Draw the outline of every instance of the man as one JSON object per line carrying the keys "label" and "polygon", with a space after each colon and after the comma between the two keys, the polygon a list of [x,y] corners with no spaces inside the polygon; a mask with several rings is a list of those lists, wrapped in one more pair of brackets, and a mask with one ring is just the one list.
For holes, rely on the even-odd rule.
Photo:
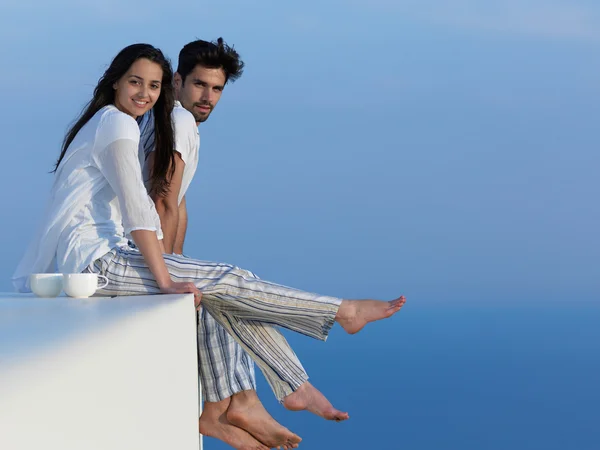
{"label": "man", "polygon": [[[187,215],[185,195],[197,167],[200,140],[198,130],[199,124],[207,120],[219,100],[227,82],[233,82],[241,76],[244,64],[235,50],[226,45],[220,37],[217,42],[195,41],[184,46],[179,55],[177,71],[174,76],[174,85],[177,102],[172,115],[175,134],[175,166],[167,195],[153,198],[161,221],[165,253],[182,254],[187,226]],[[199,361],[200,377],[205,397],[204,409],[199,421],[199,427],[202,434],[217,438],[237,449],[262,449],[266,447],[296,448],[302,439],[276,422],[264,408],[256,394],[256,385],[253,361],[233,339],[209,314],[201,310],[198,329]],[[139,152],[145,160],[144,168],[146,180],[151,176],[154,152],[153,117],[148,114],[140,120],[141,135]]]}

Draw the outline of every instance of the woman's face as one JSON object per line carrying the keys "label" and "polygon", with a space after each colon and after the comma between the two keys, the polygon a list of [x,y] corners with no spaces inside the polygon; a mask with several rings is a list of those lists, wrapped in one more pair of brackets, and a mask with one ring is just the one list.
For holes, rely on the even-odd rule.
{"label": "woman's face", "polygon": [[148,111],[153,107],[160,95],[161,91],[161,83],[163,72],[160,65],[145,58],[140,58],[133,63],[129,69],[113,86],[115,90],[115,106],[121,111],[135,118],[142,115]]}

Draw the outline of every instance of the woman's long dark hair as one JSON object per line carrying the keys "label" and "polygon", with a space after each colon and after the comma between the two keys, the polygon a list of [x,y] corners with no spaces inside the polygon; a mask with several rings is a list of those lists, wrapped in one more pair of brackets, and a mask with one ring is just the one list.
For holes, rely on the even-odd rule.
{"label": "woman's long dark hair", "polygon": [[153,108],[153,112],[155,124],[155,152],[153,169],[151,175],[151,193],[155,195],[164,195],[168,190],[169,182],[174,170],[174,133],[171,119],[171,115],[174,105],[174,92],[172,82],[173,74],[170,62],[160,50],[148,44],[133,44],[120,51],[98,82],[94,90],[93,97],[75,123],[69,130],[64,139],[61,153],[55,165],[53,172],[57,170],[69,146],[83,126],[101,109],[110,104],[114,104],[115,92],[113,86],[129,69],[134,62],[141,58],[147,59],[160,65],[163,72],[161,87],[161,92]]}

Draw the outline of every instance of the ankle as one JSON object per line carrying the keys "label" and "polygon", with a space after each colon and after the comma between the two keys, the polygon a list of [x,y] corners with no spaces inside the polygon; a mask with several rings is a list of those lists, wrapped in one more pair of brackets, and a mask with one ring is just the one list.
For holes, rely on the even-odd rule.
{"label": "ankle", "polygon": [[350,300],[342,300],[335,317],[336,321],[342,320],[346,320],[354,317],[356,309],[354,301]]}
{"label": "ankle", "polygon": [[241,391],[234,394],[231,398],[231,402],[229,408],[234,407],[234,408],[251,406],[259,402],[258,396],[254,390],[244,390],[246,391]]}
{"label": "ankle", "polygon": [[231,397],[226,399],[218,402],[211,402],[205,401],[203,407],[203,412],[201,417],[206,415],[208,417],[217,417],[226,412],[229,407],[231,402]]}

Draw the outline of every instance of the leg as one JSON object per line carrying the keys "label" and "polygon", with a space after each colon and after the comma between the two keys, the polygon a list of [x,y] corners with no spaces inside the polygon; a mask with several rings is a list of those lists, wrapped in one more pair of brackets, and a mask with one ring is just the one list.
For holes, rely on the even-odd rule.
{"label": "leg", "polygon": [[[329,420],[341,421],[349,418],[348,414],[338,410],[316,389],[307,381],[302,382],[300,377],[297,384],[283,381],[282,377],[290,381],[295,375],[286,371],[285,362],[287,357],[288,362],[297,361],[298,367],[302,367],[284,338],[277,329],[252,322],[223,315],[219,316],[218,309],[216,319],[233,335],[239,338],[240,345],[244,347],[256,361],[277,397],[287,409],[295,411],[306,410]],[[265,348],[260,349],[263,342],[267,343]],[[293,368],[293,364],[288,364],[287,368]],[[301,377],[299,372],[296,376]]]}
{"label": "leg", "polygon": [[[221,414],[222,401],[231,399],[225,415],[228,422],[248,432],[261,442],[270,448],[297,445],[302,439],[276,422],[265,409],[256,394],[256,382],[254,372],[254,364],[248,355],[203,307],[199,316],[198,335],[199,371],[205,397],[204,412],[200,420],[208,428],[207,422]],[[216,426],[212,436],[227,442],[231,437],[216,435],[232,429]]]}
{"label": "leg", "polygon": [[[253,358],[262,370],[278,398],[282,400],[305,383],[303,390],[311,395],[303,395],[303,408],[296,405],[289,409],[306,409],[328,418],[328,412],[322,410],[323,396],[306,381],[308,377],[291,349],[283,337],[272,325],[281,326],[324,341],[336,318],[341,300],[300,291],[260,280],[248,272],[229,265],[191,260],[170,255],[164,255],[171,276],[177,280],[194,282],[203,293],[203,305],[211,314]],[[108,263],[104,257],[104,273],[112,284],[101,292],[120,295],[159,293],[159,289],[139,252],[121,249],[114,251]],[[344,418],[337,413],[333,416],[337,420]],[[371,317],[368,321],[378,319]]]}
{"label": "leg", "polygon": [[205,400],[209,402],[218,402],[230,397],[236,393],[248,390],[256,390],[256,382],[254,372],[254,363],[237,343],[214,319],[203,307],[199,314],[199,321],[197,333],[198,339],[199,365],[199,373]]}
{"label": "leg", "polygon": [[[200,261],[173,255],[163,255],[170,274],[175,280],[193,282],[203,293],[203,306],[210,310],[221,309],[230,315],[269,326],[274,325],[283,327],[320,340],[326,340],[328,333],[335,321],[335,317],[342,300],[333,297],[321,296],[261,280],[251,273],[228,264]],[[159,294],[160,290],[138,249],[120,248],[112,251],[95,263],[97,270],[109,278],[109,284],[105,289],[99,290],[97,294],[121,295]]]}
{"label": "leg", "polygon": [[[251,356],[257,362],[277,397],[280,401],[307,381],[308,377],[302,366],[282,335],[271,323],[287,327],[319,339],[324,340],[333,323],[340,301],[329,297],[321,297],[259,280],[251,273],[226,264],[198,261],[183,257],[164,255],[168,269],[174,279],[194,282],[203,292],[203,306]],[[154,294],[160,291],[140,252],[135,249],[119,249],[113,251],[99,261],[100,271],[109,278],[110,284],[99,292],[114,295]]]}

